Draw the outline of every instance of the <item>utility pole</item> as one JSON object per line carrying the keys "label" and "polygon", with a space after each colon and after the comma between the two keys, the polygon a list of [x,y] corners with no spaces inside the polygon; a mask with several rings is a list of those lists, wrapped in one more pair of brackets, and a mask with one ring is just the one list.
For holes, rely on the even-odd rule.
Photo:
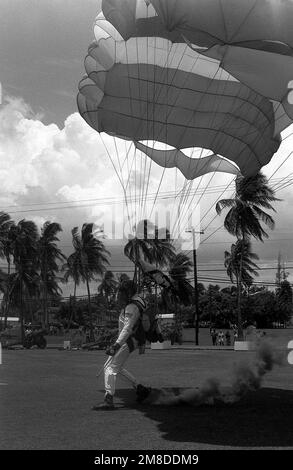
{"label": "utility pole", "polygon": [[193,255],[194,277],[194,305],[195,307],[193,320],[193,324],[195,328],[195,344],[199,346],[199,316],[198,295],[198,289],[197,268],[197,256],[195,238],[195,234],[197,233],[202,234],[205,232],[201,231],[196,232],[193,227],[191,229],[187,229],[186,232],[192,233],[193,247]]}

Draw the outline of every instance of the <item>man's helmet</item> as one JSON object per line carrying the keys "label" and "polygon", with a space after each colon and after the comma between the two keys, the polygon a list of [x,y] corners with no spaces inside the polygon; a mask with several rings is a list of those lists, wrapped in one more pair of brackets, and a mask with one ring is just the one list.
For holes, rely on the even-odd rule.
{"label": "man's helmet", "polygon": [[142,298],[139,294],[135,294],[135,295],[131,297],[131,302],[135,303],[142,311],[145,311],[147,307],[147,303],[145,299]]}

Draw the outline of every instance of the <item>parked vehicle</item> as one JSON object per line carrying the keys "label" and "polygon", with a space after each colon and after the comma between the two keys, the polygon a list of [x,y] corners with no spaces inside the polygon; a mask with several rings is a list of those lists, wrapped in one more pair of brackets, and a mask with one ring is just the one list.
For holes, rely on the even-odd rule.
{"label": "parked vehicle", "polygon": [[47,341],[45,337],[46,332],[47,331],[41,328],[35,328],[37,329],[26,330],[23,345],[26,349],[30,349],[32,347],[36,345],[37,347],[41,349],[45,349],[47,345]]}

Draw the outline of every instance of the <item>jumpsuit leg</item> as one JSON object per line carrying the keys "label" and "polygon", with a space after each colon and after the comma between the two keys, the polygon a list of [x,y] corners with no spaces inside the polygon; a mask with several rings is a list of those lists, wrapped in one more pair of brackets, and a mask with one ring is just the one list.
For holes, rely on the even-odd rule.
{"label": "jumpsuit leg", "polygon": [[119,374],[119,378],[121,375],[121,378],[125,379],[126,382],[131,383],[131,384],[135,389],[137,385],[138,384],[136,379],[127,369],[123,368],[122,368]]}
{"label": "jumpsuit leg", "polygon": [[119,373],[134,386],[136,385],[136,380],[127,370],[123,368],[124,363],[126,362],[130,354],[130,352],[127,344],[125,342],[118,351],[110,362],[105,369],[105,392],[113,395],[115,394],[117,375]]}

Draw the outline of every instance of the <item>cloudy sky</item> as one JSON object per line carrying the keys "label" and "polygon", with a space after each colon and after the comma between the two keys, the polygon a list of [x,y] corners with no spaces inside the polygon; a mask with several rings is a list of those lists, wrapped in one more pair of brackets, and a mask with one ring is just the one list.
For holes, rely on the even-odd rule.
{"label": "cloudy sky", "polygon": [[[184,179],[173,169],[165,171],[141,158],[132,159],[133,149],[107,136],[100,136],[87,125],[78,114],[76,103],[78,83],[84,74],[83,62],[88,46],[93,40],[93,23],[98,10],[98,0],[0,0],[0,79],[2,86],[2,103],[0,107],[0,198],[1,210],[8,212],[15,221],[25,218],[33,219],[40,227],[45,220],[58,221],[63,227],[60,244],[65,253],[69,254],[71,250],[71,229],[75,226],[81,227],[84,222],[94,222],[97,226],[104,224],[107,237],[106,243],[112,253],[111,266],[113,271],[127,271],[131,264],[121,256],[121,246],[110,240],[109,231],[113,219],[122,223],[125,215],[133,214],[134,207],[138,207],[136,217],[143,214],[143,207],[148,194],[147,203],[151,212],[155,201],[163,206],[169,203],[174,221],[179,199],[175,204],[172,196],[184,187]],[[201,216],[202,242],[198,250],[199,278],[225,278],[223,267],[223,250],[228,249],[232,240],[221,227],[222,219],[216,216],[214,207],[216,200],[233,194],[232,176],[221,174],[217,176],[210,174],[188,186],[190,193],[189,199],[181,197],[179,207],[182,219],[180,230],[183,237],[187,222],[189,207],[200,206]],[[293,173],[291,152],[293,140],[290,136],[291,129],[272,162],[263,169],[276,189],[287,180],[289,185],[276,193],[283,200],[276,205],[278,212],[275,216],[276,227],[265,244],[255,243],[253,248],[259,255],[262,269],[259,280],[266,282],[273,282],[276,270],[268,269],[275,265],[279,250],[289,271],[293,271],[292,237],[293,223],[292,207],[293,201],[293,188],[290,184]],[[123,210],[122,203],[125,192],[131,201]],[[122,190],[121,181],[126,189]]]}

